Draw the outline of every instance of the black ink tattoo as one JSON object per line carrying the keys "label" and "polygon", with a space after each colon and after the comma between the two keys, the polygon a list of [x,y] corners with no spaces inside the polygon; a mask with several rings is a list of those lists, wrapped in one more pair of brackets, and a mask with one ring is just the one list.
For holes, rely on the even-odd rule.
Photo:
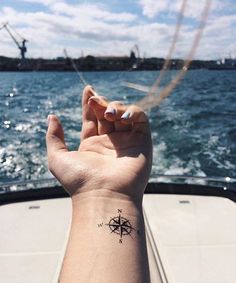
{"label": "black ink tattoo", "polygon": [[121,216],[122,211],[123,210],[119,209],[118,210],[119,215],[115,217],[112,217],[108,223],[105,225],[109,226],[111,233],[114,233],[119,235],[120,236],[119,243],[123,244],[122,243],[123,241],[122,237],[126,235],[130,235],[131,237],[131,233],[134,229],[135,230],[132,226],[129,220]]}
{"label": "black ink tattoo", "polygon": [[136,230],[137,229],[133,228],[129,220],[121,216],[122,210],[123,209],[118,209],[117,212],[118,212],[118,216],[112,217],[109,222],[109,223],[104,224],[103,222],[97,224],[98,228],[102,228],[105,225],[109,227],[112,234],[113,233],[114,233],[120,236],[119,243],[122,244],[123,242],[123,237],[127,235],[128,235],[132,238],[131,232],[134,230],[136,231],[138,236],[140,236],[140,230]]}
{"label": "black ink tattoo", "polygon": [[120,235],[121,239],[123,235],[130,235],[133,229],[135,229],[131,226],[130,221],[123,217],[119,214],[119,216],[111,218],[111,219],[107,225],[108,225],[111,231],[111,233],[115,233]]}

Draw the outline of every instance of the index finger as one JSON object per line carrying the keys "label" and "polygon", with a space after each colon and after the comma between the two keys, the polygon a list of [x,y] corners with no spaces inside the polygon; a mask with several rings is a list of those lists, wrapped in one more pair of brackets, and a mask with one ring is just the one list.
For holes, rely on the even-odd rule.
{"label": "index finger", "polygon": [[133,131],[138,132],[145,133],[143,134],[148,134],[150,133],[150,129],[149,122],[148,118],[143,109],[135,105],[130,105],[121,117],[121,122],[124,124],[128,125],[132,125],[132,127]]}
{"label": "index finger", "polygon": [[95,91],[93,90],[92,86],[89,85],[84,88],[82,98],[82,121],[81,140],[82,140],[92,136],[94,136],[98,134],[97,120],[96,116],[94,112],[89,105],[88,102],[91,97],[96,95]]}

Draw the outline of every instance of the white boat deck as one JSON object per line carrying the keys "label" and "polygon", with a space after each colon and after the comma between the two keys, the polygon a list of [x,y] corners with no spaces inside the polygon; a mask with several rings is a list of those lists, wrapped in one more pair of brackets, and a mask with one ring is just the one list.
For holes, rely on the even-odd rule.
{"label": "white boat deck", "polygon": [[166,195],[146,195],[144,201],[144,205],[147,222],[145,226],[150,226],[151,233],[155,242],[154,248],[161,260],[165,273],[168,282],[185,283],[236,283],[236,271],[235,267],[236,261],[236,204],[232,201],[228,199],[219,197]]}
{"label": "white boat deck", "polygon": [[[224,282],[231,283],[236,283],[236,203],[225,198],[217,197],[170,195],[155,195],[145,195],[144,202],[144,210],[146,223],[150,270],[152,283],[166,282],[175,283],[220,283]],[[1,227],[0,240],[0,268],[1,282],[6,283],[56,283],[58,279],[69,231],[71,215],[71,204],[69,198],[33,201],[4,205],[0,207],[0,223]]]}

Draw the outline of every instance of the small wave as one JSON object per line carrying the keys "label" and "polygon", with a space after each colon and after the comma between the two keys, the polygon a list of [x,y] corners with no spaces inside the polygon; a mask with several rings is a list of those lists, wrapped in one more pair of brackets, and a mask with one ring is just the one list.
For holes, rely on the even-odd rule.
{"label": "small wave", "polygon": [[20,123],[15,126],[15,130],[21,132],[25,132],[29,129],[31,128],[31,124],[27,123]]}
{"label": "small wave", "polygon": [[234,128],[235,129],[231,129],[228,133],[229,136],[231,140],[235,143],[236,143],[236,129]]}
{"label": "small wave", "polygon": [[152,169],[151,180],[154,178],[155,180],[155,174],[161,175],[159,174],[168,175],[189,175],[202,176],[200,177],[206,176],[205,172],[201,169],[201,165],[198,159],[193,159],[187,162],[186,161],[181,159],[177,156],[168,156],[166,142],[162,142],[157,145],[154,145],[153,152],[153,165]]}

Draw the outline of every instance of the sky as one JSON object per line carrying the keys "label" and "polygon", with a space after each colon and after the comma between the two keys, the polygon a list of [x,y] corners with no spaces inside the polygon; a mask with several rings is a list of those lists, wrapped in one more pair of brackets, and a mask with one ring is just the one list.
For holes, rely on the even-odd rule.
{"label": "sky", "polygon": [[[89,0],[85,1],[73,0],[0,0],[0,28],[2,23],[8,22],[16,38],[20,40],[19,34],[28,40],[27,45],[27,57],[36,58],[54,58],[63,56],[63,49],[66,48],[69,56],[77,58],[83,55],[106,56],[129,56],[131,50],[137,43],[141,57],[159,57],[166,58],[173,36],[182,0]],[[236,57],[236,0],[212,0],[211,9],[201,42],[195,55],[195,59],[218,59],[230,56]],[[198,27],[201,14],[206,0],[188,0],[183,23],[174,53],[172,58],[185,58],[191,47]],[[0,29],[0,56],[19,57],[19,51],[5,29]]]}

